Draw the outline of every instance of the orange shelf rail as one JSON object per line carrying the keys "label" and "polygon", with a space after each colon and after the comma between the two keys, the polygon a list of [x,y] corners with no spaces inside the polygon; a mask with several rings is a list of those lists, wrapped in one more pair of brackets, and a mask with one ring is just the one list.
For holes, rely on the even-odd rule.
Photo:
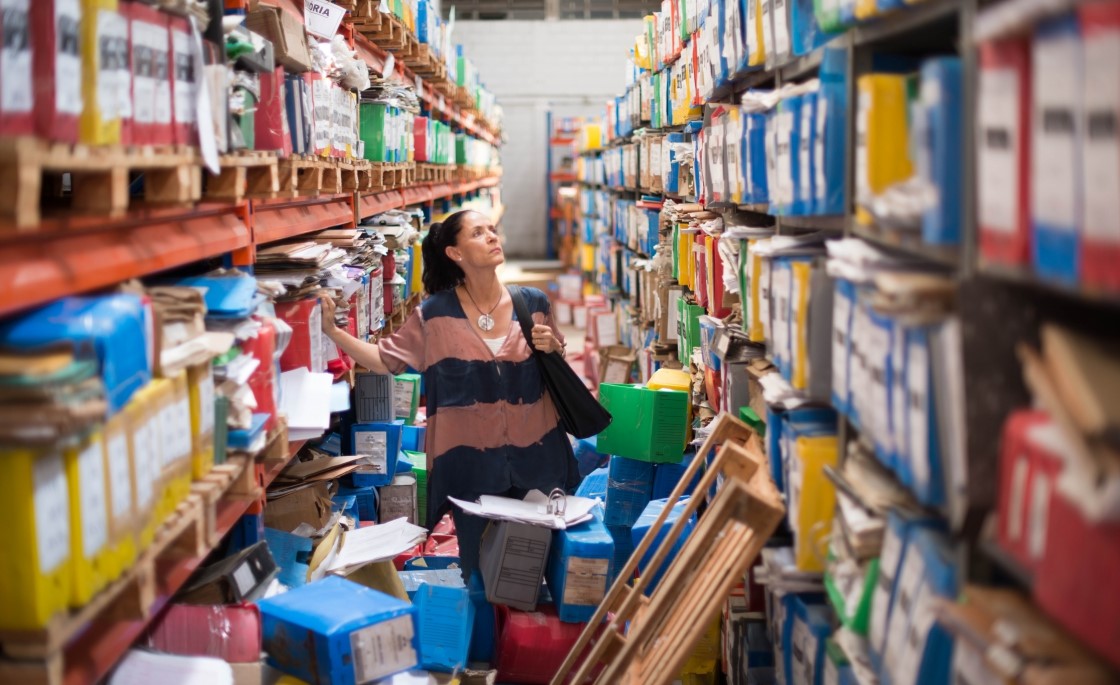
{"label": "orange shelf rail", "polygon": [[[160,564],[156,574],[157,593],[155,602],[144,620],[118,620],[110,610],[101,620],[93,622],[74,640],[66,646],[64,658],[65,668],[63,685],[87,685],[100,681],[119,661],[156,617],[160,616],[172,598],[201,565],[208,555],[176,558],[168,564]],[[228,497],[220,502],[216,522],[219,539],[224,538],[253,502],[248,499]],[[290,441],[287,458],[276,462],[265,474],[265,489],[269,486],[307,441]]]}
{"label": "orange shelf rail", "polygon": [[3,235],[0,240],[0,317],[68,295],[97,290],[132,278],[154,273],[228,253],[249,246],[252,240],[244,205],[204,205],[198,208],[136,212],[118,220],[92,220],[80,228],[59,224],[45,224],[35,233]]}
{"label": "orange shelf rail", "polygon": [[350,193],[310,199],[264,200],[252,200],[253,243],[260,245],[334,227],[354,224],[354,196]]}

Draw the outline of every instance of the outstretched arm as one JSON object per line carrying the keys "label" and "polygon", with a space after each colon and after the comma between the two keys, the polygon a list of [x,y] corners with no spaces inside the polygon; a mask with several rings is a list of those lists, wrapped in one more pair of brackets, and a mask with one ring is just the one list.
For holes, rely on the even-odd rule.
{"label": "outstretched arm", "polygon": [[336,304],[330,297],[320,297],[323,309],[322,316],[322,327],[325,334],[359,365],[379,374],[387,374],[391,373],[381,358],[379,347],[375,344],[361,341],[336,325],[335,320]]}

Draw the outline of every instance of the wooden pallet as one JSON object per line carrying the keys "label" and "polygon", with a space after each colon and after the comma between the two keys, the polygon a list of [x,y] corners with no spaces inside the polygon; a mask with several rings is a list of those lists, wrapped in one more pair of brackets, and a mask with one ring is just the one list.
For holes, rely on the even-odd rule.
{"label": "wooden pallet", "polygon": [[[61,198],[62,174],[70,173],[71,190],[67,196],[73,209],[80,212],[121,216],[130,207],[130,181],[135,174],[144,173],[144,202],[164,204],[188,204],[200,198],[201,179],[197,153],[191,148],[171,146],[95,146],[51,143],[30,137],[0,139],[0,184],[6,189],[0,198],[0,217],[11,221],[20,230],[32,229],[41,222],[40,201],[42,195],[54,195],[54,202]],[[44,193],[48,188],[56,191]]]}
{"label": "wooden pallet", "polygon": [[0,683],[43,683],[55,685],[63,681],[65,647],[96,622],[146,620],[150,617],[157,598],[159,572],[177,559],[203,557],[221,541],[216,526],[219,503],[247,471],[248,458],[241,457],[215,467],[207,476],[193,484],[191,494],[158,530],[152,543],[123,575],[99,593],[85,607],[65,615],[60,615],[39,631],[0,631],[0,651],[5,656],[0,661]]}
{"label": "wooden pallet", "polygon": [[415,177],[417,183],[446,183],[451,182],[455,167],[451,165],[432,164],[424,163],[417,163]]}
{"label": "wooden pallet", "polygon": [[240,202],[249,197],[274,197],[280,190],[277,155],[273,152],[245,150],[221,156],[219,161],[220,167],[219,174],[215,175],[208,173],[205,196],[209,200]]}
{"label": "wooden pallet", "polygon": [[368,16],[357,16],[352,19],[352,24],[355,30],[364,35],[372,42],[383,49],[395,53],[405,51],[410,47],[409,38],[415,39],[400,20],[393,15],[381,13],[375,10]]}
{"label": "wooden pallet", "polygon": [[[707,466],[678,521],[668,531],[640,576],[634,578],[640,562],[655,544],[672,508],[666,506],[631,556],[551,683],[632,683],[644,685],[666,685],[673,680],[739,578],[752,563],[785,514],[781,496],[770,481],[760,440],[747,425],[724,412],[714,420],[710,433],[668,500],[678,501],[715,448],[721,446],[713,462]],[[668,566],[651,599],[643,594],[651,579],[665,565],[688,520],[696,513],[719,477],[724,481],[681,550]],[[607,620],[606,629],[600,633],[602,621]]]}
{"label": "wooden pallet", "polygon": [[343,168],[338,160],[310,155],[299,155],[279,160],[278,170],[279,176],[279,196],[284,197],[312,197],[324,194],[336,194],[344,192]]}
{"label": "wooden pallet", "polygon": [[371,178],[371,191],[378,192],[402,188],[414,182],[416,170],[414,163],[383,163],[373,162],[370,170]]}

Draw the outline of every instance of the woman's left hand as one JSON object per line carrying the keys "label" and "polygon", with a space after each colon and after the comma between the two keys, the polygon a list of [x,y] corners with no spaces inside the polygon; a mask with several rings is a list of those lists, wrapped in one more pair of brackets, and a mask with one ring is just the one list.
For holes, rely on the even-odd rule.
{"label": "woman's left hand", "polygon": [[532,341],[534,348],[546,353],[559,352],[563,352],[563,346],[556,337],[551,327],[541,324],[533,325],[532,332]]}

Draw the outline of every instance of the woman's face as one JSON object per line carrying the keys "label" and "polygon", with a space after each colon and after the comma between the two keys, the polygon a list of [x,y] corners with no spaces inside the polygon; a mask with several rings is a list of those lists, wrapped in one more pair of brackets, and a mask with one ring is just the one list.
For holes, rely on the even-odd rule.
{"label": "woman's face", "polygon": [[464,216],[457,238],[456,246],[447,248],[448,256],[465,268],[494,268],[504,262],[504,255],[497,229],[486,215],[472,211]]}

